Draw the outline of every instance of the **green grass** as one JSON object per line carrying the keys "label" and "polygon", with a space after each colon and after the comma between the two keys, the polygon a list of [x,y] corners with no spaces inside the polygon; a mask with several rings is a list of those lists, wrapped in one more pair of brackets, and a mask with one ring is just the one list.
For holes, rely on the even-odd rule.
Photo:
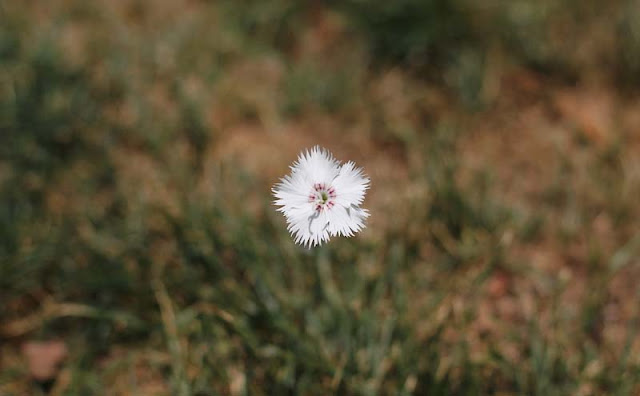
{"label": "green grass", "polygon": [[[464,395],[501,394],[637,394],[640,378],[637,277],[639,180],[633,134],[615,123],[602,145],[554,112],[552,96],[604,68],[597,60],[606,49],[594,38],[594,48],[578,56],[548,45],[547,38],[577,5],[569,1],[556,5],[494,6],[477,15],[469,2],[405,1],[384,7],[363,0],[344,3],[228,2],[91,3],[54,1],[47,4],[0,3],[0,225],[0,395],[45,394],[31,377],[19,347],[30,340],[62,339],[70,350],[51,392],[58,395],[116,394],[243,395],[253,394]],[[293,244],[283,218],[274,210],[270,189],[299,151],[318,141],[331,143],[341,159],[353,159],[373,177],[365,206],[373,213],[368,230],[309,251]],[[528,72],[544,83],[543,94],[516,91],[492,96],[489,82]],[[607,8],[602,21],[587,5],[576,13],[591,26],[606,26],[610,15],[620,17],[606,36],[631,29],[624,4]],[[607,91],[617,94],[619,80],[636,70],[634,37],[626,34],[628,50],[604,79]],[[530,101],[540,106],[543,123],[504,128],[526,110]],[[626,89],[620,107],[632,108],[633,90]],[[514,132],[526,151],[504,142]],[[232,144],[243,132],[253,140]]]}

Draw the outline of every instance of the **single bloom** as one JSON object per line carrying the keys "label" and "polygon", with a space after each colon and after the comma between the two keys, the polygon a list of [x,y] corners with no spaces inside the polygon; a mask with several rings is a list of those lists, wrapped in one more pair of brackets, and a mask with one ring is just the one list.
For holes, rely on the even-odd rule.
{"label": "single bloom", "polygon": [[351,161],[342,164],[334,158],[332,154],[325,149],[316,146],[309,150],[302,152],[291,167],[291,173],[283,178],[273,189],[277,210],[283,213],[287,221],[288,229],[296,243],[309,247],[320,245],[331,237],[339,235],[350,237],[365,227],[365,219],[370,215],[366,209],[360,208],[371,180]]}

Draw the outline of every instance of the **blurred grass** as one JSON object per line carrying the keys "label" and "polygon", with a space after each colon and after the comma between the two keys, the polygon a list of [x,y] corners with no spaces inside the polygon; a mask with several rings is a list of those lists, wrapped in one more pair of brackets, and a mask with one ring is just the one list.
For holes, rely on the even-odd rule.
{"label": "blurred grass", "polygon": [[[71,352],[51,392],[55,394],[282,394],[576,394],[637,394],[640,381],[638,326],[638,191],[640,187],[637,132],[622,122],[593,126],[567,111],[562,90],[581,89],[595,76],[608,92],[621,92],[621,107],[636,111],[634,76],[638,51],[633,32],[634,2],[615,2],[601,9],[593,2],[529,2],[403,1],[386,4],[357,0],[345,2],[96,2],[0,3],[0,56],[0,394],[18,395],[42,392],[30,377],[19,345],[33,339],[63,339]],[[374,179],[366,205],[373,213],[368,231],[310,251],[294,246],[282,219],[271,207],[269,189],[302,148],[318,142],[329,142],[343,160],[349,153]]]}

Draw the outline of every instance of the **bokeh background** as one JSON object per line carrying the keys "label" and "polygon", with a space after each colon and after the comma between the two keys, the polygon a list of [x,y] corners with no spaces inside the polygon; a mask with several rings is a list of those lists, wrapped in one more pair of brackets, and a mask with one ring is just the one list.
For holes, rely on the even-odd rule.
{"label": "bokeh background", "polygon": [[[82,1],[78,0],[0,1],[0,395],[331,395],[601,395],[640,395],[640,259],[640,1],[634,0],[593,1],[353,0]],[[300,151],[316,144],[329,148],[339,160],[354,160],[373,180],[364,205],[372,214],[366,230],[352,238],[334,238],[328,245],[310,250],[295,246],[272,202],[271,189]]]}

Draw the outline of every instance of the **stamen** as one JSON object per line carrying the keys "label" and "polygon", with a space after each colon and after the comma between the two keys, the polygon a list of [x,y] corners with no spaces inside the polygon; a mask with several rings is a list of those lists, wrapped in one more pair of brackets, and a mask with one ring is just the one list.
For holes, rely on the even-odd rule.
{"label": "stamen", "polygon": [[314,204],[314,208],[316,212],[319,212],[326,209],[330,209],[335,206],[335,199],[337,195],[335,191],[335,188],[331,187],[327,188],[327,183],[314,183],[312,192],[308,196],[309,202]]}

